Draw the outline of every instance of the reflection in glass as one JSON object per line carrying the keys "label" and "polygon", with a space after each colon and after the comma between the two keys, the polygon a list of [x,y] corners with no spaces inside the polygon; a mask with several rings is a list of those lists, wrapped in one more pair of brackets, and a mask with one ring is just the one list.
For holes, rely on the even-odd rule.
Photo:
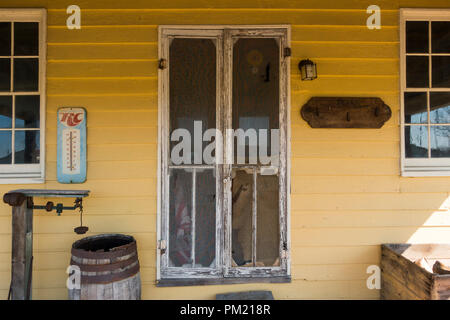
{"label": "reflection in glass", "polygon": [[450,53],[450,21],[432,21],[432,53]]}
{"label": "reflection in glass", "polygon": [[15,113],[15,124],[16,128],[39,128],[40,124],[40,95],[35,95],[33,96],[16,96]]}
{"label": "reflection in glass", "polygon": [[450,123],[450,92],[430,92],[430,119],[431,123]]}
{"label": "reflection in glass", "polygon": [[170,183],[169,226],[169,267],[192,267],[192,258],[191,260],[192,245],[192,173],[182,169],[170,169]]}
{"label": "reflection in glass", "polygon": [[0,56],[11,56],[11,23],[9,22],[0,22]]}
{"label": "reflection in glass", "polygon": [[0,128],[11,128],[12,126],[12,97],[10,96],[0,96]]}
{"label": "reflection in glass", "polygon": [[12,162],[12,135],[11,131],[0,131],[0,164],[11,164]]}
{"label": "reflection in glass", "polygon": [[407,87],[416,88],[429,88],[429,58],[426,56],[406,56],[406,83]]}
{"label": "reflection in glass", "polygon": [[39,24],[36,22],[15,22],[14,25],[14,56],[35,56],[39,55],[39,51],[38,47],[39,43]]}
{"label": "reflection in glass", "polygon": [[450,126],[431,126],[430,136],[431,152],[431,156],[436,158],[445,157],[450,157]]}
{"label": "reflection in glass", "polygon": [[253,257],[252,253],[253,243],[252,224],[253,182],[253,174],[242,170],[233,170],[232,191],[232,245],[232,266],[253,267]]}
{"label": "reflection in glass", "polygon": [[268,267],[280,265],[279,254],[280,235],[279,228],[279,180],[277,175],[258,175],[257,180],[257,241],[256,266],[266,266]]}
{"label": "reflection in glass", "polygon": [[428,43],[429,45],[428,37],[429,33],[428,28],[428,22],[424,21],[406,21],[406,53],[428,53]]}
{"label": "reflection in glass", "polygon": [[0,60],[0,91],[5,92],[6,92],[10,91],[11,83],[11,61],[12,60],[3,58],[1,59]]}
{"label": "reflection in glass", "polygon": [[[234,130],[240,129],[254,133],[253,137],[259,137],[251,141],[248,137],[244,141],[235,139],[234,148],[235,164],[256,164],[258,160],[264,165],[268,164],[262,158],[257,156],[262,151],[264,155],[271,156],[271,129],[279,129],[279,89],[280,85],[279,72],[279,47],[277,41],[271,38],[241,38],[235,44],[233,50],[233,104],[232,125]],[[264,130],[265,141],[263,143],[259,130]],[[256,156],[251,158],[247,155],[251,152]]]}
{"label": "reflection in glass", "polygon": [[405,107],[404,109],[405,123],[427,123],[428,119],[427,112],[427,92],[406,92],[404,96],[404,103]]}
{"label": "reflection in glass", "polygon": [[28,59],[23,58],[19,59],[14,59],[14,91],[19,92],[28,91],[35,92],[39,90],[38,79],[39,68],[38,63],[38,59]]}
{"label": "reflection in glass", "polygon": [[[185,155],[182,151],[178,158],[185,160],[182,164],[204,164],[202,155],[202,151],[210,142],[203,142],[202,149],[197,151],[194,147],[194,120],[202,123],[197,123],[200,135],[210,128],[216,128],[216,48],[212,39],[188,39],[176,38],[171,42],[170,51],[170,134],[177,129],[185,129],[189,131],[191,139],[189,143],[190,149],[190,154]],[[170,141],[170,151],[181,142],[179,141]],[[182,163],[175,162],[171,159],[173,163],[178,164]]]}
{"label": "reflection in glass", "polygon": [[15,131],[15,158],[14,163],[19,164],[35,164],[40,162],[40,135],[39,131]]}
{"label": "reflection in glass", "polygon": [[405,126],[405,153],[407,158],[428,158],[428,131],[427,126]]}
{"label": "reflection in glass", "polygon": [[211,170],[200,170],[196,169],[196,200],[195,207],[196,211],[195,228],[195,265],[203,267],[215,267],[216,231],[216,186],[215,173]]}
{"label": "reflection in glass", "polygon": [[450,56],[432,56],[432,83],[433,87],[444,88],[450,88]]}

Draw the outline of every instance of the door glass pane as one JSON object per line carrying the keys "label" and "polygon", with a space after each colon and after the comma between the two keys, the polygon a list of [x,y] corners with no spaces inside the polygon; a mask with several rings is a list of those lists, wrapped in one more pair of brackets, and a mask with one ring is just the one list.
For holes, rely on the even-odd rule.
{"label": "door glass pane", "polygon": [[432,157],[450,157],[450,126],[432,126],[430,134],[431,154]]}
{"label": "door glass pane", "polygon": [[12,162],[12,135],[11,131],[0,131],[0,164],[11,164]]}
{"label": "door glass pane", "polygon": [[35,92],[39,90],[38,79],[39,68],[38,63],[38,59],[28,59],[22,58],[20,59],[14,59],[14,91],[18,91],[21,92],[26,91]]}
{"label": "door glass pane", "polygon": [[14,56],[35,56],[39,55],[39,49],[38,51],[39,43],[39,24],[36,22],[15,22],[14,25]]}
{"label": "door glass pane", "polygon": [[450,123],[450,92],[430,92],[430,117],[431,123]]}
{"label": "door glass pane", "polygon": [[11,59],[1,58],[0,61],[0,91],[5,92],[9,92],[11,88]]}
{"label": "door glass pane", "polygon": [[[264,155],[271,156],[272,145],[271,141],[272,129],[279,129],[279,47],[276,39],[266,38],[244,38],[237,41],[234,46],[233,53],[233,130],[241,129],[248,134],[245,139],[236,138],[234,145],[234,163],[241,164],[254,164],[262,162],[259,149],[264,150]],[[265,133],[267,138],[263,142],[260,129]],[[279,155],[274,147],[274,157]],[[249,157],[251,151],[253,158]]]}
{"label": "door glass pane", "polygon": [[195,263],[196,267],[209,267],[214,268],[216,263],[215,259],[216,241],[216,185],[215,170],[202,170],[196,169],[196,200],[195,207],[196,211],[195,228]]}
{"label": "door glass pane", "polygon": [[[185,39],[175,38],[170,46],[170,135],[177,129],[187,129],[188,137],[183,133],[183,140],[189,148],[185,148],[180,152],[171,152],[171,162],[177,164],[203,164],[202,150],[211,142],[202,142],[202,132],[210,128],[216,128],[216,48],[212,39]],[[174,147],[180,144],[180,140],[170,142],[170,150],[175,151]],[[199,148],[194,148],[194,141],[200,141]]]}
{"label": "door glass pane", "polygon": [[427,108],[427,92],[406,92],[404,96],[404,101],[405,107],[404,111],[405,115],[405,123],[428,123]]}
{"label": "door glass pane", "polygon": [[0,22],[0,56],[11,56],[11,23],[9,22]]}
{"label": "door glass pane", "polygon": [[256,266],[264,266],[268,267],[280,265],[279,254],[280,235],[279,220],[279,180],[277,175],[258,175],[257,180],[257,239]]}
{"label": "door glass pane", "polygon": [[425,56],[406,56],[406,77],[407,87],[418,88],[429,88],[429,58]]}
{"label": "door glass pane", "polygon": [[33,96],[16,96],[16,101],[15,110],[16,114],[15,123],[16,128],[39,128],[40,124],[40,95],[35,95]]}
{"label": "door glass pane", "polygon": [[36,164],[40,162],[40,135],[39,131],[15,131],[15,158],[14,162],[17,164]]}
{"label": "door glass pane", "polygon": [[450,53],[450,21],[436,21],[432,23],[432,53]]}
{"label": "door glass pane", "polygon": [[252,220],[253,178],[253,173],[248,173],[244,170],[233,170],[232,189],[232,260],[232,266],[237,267],[235,266],[253,267],[253,257],[252,253],[253,243],[252,227],[253,225]]}
{"label": "door glass pane", "polygon": [[432,75],[433,87],[444,88],[450,88],[450,56],[432,56]]}
{"label": "door glass pane", "polygon": [[12,97],[10,96],[0,96],[0,128],[4,129],[5,128],[11,128],[12,126]]}
{"label": "door glass pane", "polygon": [[428,130],[427,126],[405,126],[405,152],[407,158],[428,158]]}
{"label": "door glass pane", "polygon": [[406,53],[428,53],[428,43],[429,45],[428,37],[429,33],[428,26],[428,22],[420,21],[406,21]]}
{"label": "door glass pane", "polygon": [[191,257],[192,247],[192,182],[192,172],[184,169],[170,169],[170,179],[169,196],[170,200],[169,209],[169,267],[192,267],[192,261]]}

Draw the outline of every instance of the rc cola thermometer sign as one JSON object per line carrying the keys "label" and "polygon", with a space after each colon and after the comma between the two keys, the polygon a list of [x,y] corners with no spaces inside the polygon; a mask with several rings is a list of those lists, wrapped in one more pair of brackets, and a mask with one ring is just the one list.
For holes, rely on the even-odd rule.
{"label": "rc cola thermometer sign", "polygon": [[57,158],[57,176],[58,182],[67,184],[72,183],[82,183],[86,181],[86,151],[87,147],[86,140],[86,111],[82,108],[60,108],[58,111]]}

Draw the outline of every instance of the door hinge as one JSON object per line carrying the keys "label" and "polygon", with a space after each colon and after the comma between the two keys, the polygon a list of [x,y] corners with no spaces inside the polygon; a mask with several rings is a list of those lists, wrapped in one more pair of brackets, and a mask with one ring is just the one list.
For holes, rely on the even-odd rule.
{"label": "door hinge", "polygon": [[167,67],[167,60],[165,59],[160,59],[158,63],[158,68],[162,70],[166,69]]}
{"label": "door hinge", "polygon": [[291,49],[290,47],[286,47],[285,49],[284,47],[284,57],[291,57],[292,53]]}
{"label": "door hinge", "polygon": [[162,255],[165,254],[167,247],[167,245],[166,240],[159,240],[158,243],[158,249],[160,250],[160,254]]}

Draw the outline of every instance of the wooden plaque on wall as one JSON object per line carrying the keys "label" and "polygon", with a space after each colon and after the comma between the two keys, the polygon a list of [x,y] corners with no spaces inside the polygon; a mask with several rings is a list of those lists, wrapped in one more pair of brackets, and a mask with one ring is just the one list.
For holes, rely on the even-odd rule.
{"label": "wooden plaque on wall", "polygon": [[381,98],[333,97],[313,97],[302,107],[301,112],[302,117],[313,128],[381,128],[385,122],[389,120],[392,114],[390,107],[385,104]]}

